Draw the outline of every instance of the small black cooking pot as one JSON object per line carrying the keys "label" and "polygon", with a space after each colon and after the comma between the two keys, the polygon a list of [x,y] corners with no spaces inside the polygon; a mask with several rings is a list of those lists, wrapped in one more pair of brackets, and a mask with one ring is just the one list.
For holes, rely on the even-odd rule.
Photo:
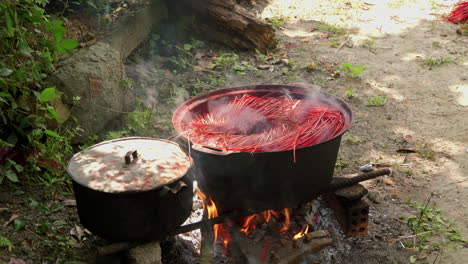
{"label": "small black cooking pot", "polygon": [[[151,157],[151,143],[154,142],[167,144],[171,149],[178,148],[176,144],[168,141],[145,138],[132,137],[103,142],[82,151],[74,155],[69,164],[68,171],[72,179],[77,205],[78,212],[82,225],[95,234],[116,241],[149,240],[161,239],[181,225],[189,216],[192,208],[193,182],[189,176],[191,168],[174,177],[166,178],[151,185],[147,185],[140,190],[121,190],[119,176],[129,174],[133,177],[156,177],[147,171],[157,165]],[[117,178],[113,180],[99,181],[109,170]],[[117,187],[118,191],[112,190]],[[127,154],[121,156],[122,152]],[[97,169],[92,169],[93,165]],[[99,170],[96,166],[100,166]]]}
{"label": "small black cooking pot", "polygon": [[191,144],[191,155],[194,161],[194,176],[203,192],[212,198],[220,211],[238,210],[255,212],[273,209],[280,209],[296,205],[301,202],[313,199],[315,194],[326,190],[332,178],[342,135],[349,126],[352,119],[352,113],[348,106],[341,100],[328,94],[320,92],[315,87],[309,88],[280,85],[256,85],[221,89],[195,97],[186,102],[177,109],[173,117],[173,123],[176,129],[180,134],[184,135],[184,125],[192,119],[208,111],[213,104],[230,101],[233,97],[245,94],[260,96],[282,96],[286,94],[294,99],[308,99],[340,109],[344,115],[347,125],[339,135],[325,142],[315,145],[294,150],[271,152],[257,152],[251,153],[222,151],[195,144]]}

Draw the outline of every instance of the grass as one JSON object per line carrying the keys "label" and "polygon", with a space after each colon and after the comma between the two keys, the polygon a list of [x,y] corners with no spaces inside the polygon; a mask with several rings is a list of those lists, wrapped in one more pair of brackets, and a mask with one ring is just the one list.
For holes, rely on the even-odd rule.
{"label": "grass", "polygon": [[355,91],[351,88],[350,88],[346,90],[344,96],[349,99],[351,99],[355,97],[354,92]]}
{"label": "grass", "polygon": [[418,153],[421,157],[431,160],[434,160],[435,156],[435,152],[431,149],[425,144],[420,144],[415,147],[419,150]]}
{"label": "grass", "polygon": [[368,98],[366,106],[367,105],[369,107],[380,107],[385,105],[387,101],[387,97],[383,96],[378,96],[376,97]]}
{"label": "grass", "polygon": [[350,165],[350,161],[346,159],[341,156],[339,156],[335,164],[335,173],[341,172],[344,169]]}
{"label": "grass", "polygon": [[359,141],[361,141],[359,137],[347,136],[345,139],[345,141],[352,144],[357,144],[361,142]]}
{"label": "grass", "polygon": [[361,65],[354,65],[350,63],[342,63],[339,68],[345,75],[346,77],[353,78],[357,78],[362,74],[366,72],[364,69],[367,66]]}
{"label": "grass", "polygon": [[327,32],[331,35],[334,36],[344,35],[346,32],[346,31],[344,28],[321,21],[319,25],[318,24],[318,28],[320,31]]}
{"label": "grass", "polygon": [[423,61],[423,65],[429,66],[431,68],[443,66],[443,65],[452,63],[456,63],[454,59],[443,57],[435,58],[429,57],[431,58],[428,58]]}
{"label": "grass", "polygon": [[392,0],[388,2],[387,1],[387,6],[391,8],[400,8],[409,5],[418,1],[419,0]]}
{"label": "grass", "polygon": [[283,27],[285,24],[285,22],[286,18],[282,16],[278,16],[276,17],[266,18],[265,20],[273,26],[279,28],[279,27]]}

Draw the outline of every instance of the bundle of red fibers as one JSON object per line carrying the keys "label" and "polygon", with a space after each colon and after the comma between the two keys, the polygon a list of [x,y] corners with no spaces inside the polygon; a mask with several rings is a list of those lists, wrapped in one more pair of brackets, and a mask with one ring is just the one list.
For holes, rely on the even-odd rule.
{"label": "bundle of red fibers", "polygon": [[468,1],[464,1],[466,2],[460,2],[456,5],[454,9],[444,20],[455,24],[463,24],[468,23]]}
{"label": "bundle of red fibers", "polygon": [[288,150],[310,146],[326,141],[336,136],[343,131],[346,125],[344,115],[340,110],[331,108],[325,105],[316,103],[309,100],[302,100],[292,99],[286,96],[278,97],[265,96],[261,97],[245,94],[236,97],[228,103],[214,107],[207,113],[201,115],[184,125],[187,137],[194,143],[218,149],[240,152],[267,152]]}

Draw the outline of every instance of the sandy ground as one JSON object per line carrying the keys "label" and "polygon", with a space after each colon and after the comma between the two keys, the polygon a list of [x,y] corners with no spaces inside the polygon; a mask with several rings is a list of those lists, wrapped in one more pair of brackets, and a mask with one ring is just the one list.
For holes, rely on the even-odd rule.
{"label": "sandy ground", "polygon": [[[282,17],[286,22],[277,32],[282,43],[297,45],[298,47],[286,46],[290,57],[303,65],[312,63],[320,67],[321,60],[332,66],[345,62],[366,67],[366,72],[356,79],[342,78],[317,79],[306,74],[297,77],[296,82],[320,82],[325,89],[342,97],[347,89],[354,89],[354,98],[348,100],[354,112],[355,120],[347,136],[359,137],[359,144],[344,143],[340,153],[348,160],[356,160],[362,166],[363,162],[390,163],[395,169],[392,185],[375,182],[368,186],[374,191],[424,203],[434,191],[432,200],[462,233],[468,239],[468,37],[455,34],[457,26],[440,21],[436,15],[447,13],[454,1],[393,0],[345,1],[308,1],[272,0],[260,15],[264,17]],[[466,263],[468,248],[463,248],[440,255],[432,254],[429,264],[437,257],[436,263]],[[402,147],[419,146],[429,155],[397,154],[396,150]],[[376,96],[385,96],[388,100],[383,107],[366,107],[367,99]],[[321,25],[320,21],[346,29],[346,33],[333,36]],[[424,61],[429,58],[442,58],[449,62],[439,66],[426,65]]]}

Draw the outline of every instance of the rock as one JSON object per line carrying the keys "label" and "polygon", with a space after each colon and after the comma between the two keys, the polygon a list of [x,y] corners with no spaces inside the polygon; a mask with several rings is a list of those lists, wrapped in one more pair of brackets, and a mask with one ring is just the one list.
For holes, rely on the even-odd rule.
{"label": "rock", "polygon": [[370,191],[367,197],[367,198],[371,201],[376,204],[380,204],[382,200],[381,196],[378,193]]}
{"label": "rock", "polygon": [[134,248],[129,251],[129,254],[131,258],[133,258],[135,264],[160,264],[162,263],[161,258],[161,248],[159,242],[151,242],[146,244],[145,244]]}
{"label": "rock", "polygon": [[[121,85],[121,80],[126,78],[123,61],[130,53],[144,41],[154,26],[167,16],[167,9],[164,3],[160,1],[149,1],[148,4],[141,5],[137,11],[118,22],[104,39],[96,42],[95,44],[79,50],[59,63],[54,73],[49,77],[48,81],[56,86],[57,90],[64,94],[60,100],[52,102],[59,117],[59,123],[63,122],[72,116],[77,119],[76,123],[69,124],[75,127],[80,127],[83,131],[73,139],[73,143],[83,143],[92,135],[100,134],[106,126],[116,119],[123,113],[133,111],[135,106],[135,100],[129,88]],[[73,106],[73,100],[76,96],[80,98],[78,105]]]}
{"label": "rock", "polygon": [[416,257],[418,260],[422,260],[427,258],[428,257],[428,253],[424,252],[420,252]]}
{"label": "rock", "polygon": [[[120,53],[105,42],[99,42],[89,48],[81,49],[72,56],[59,63],[56,70],[48,80],[57,87],[57,89],[65,95],[61,103],[64,112],[68,112],[77,119],[77,123],[73,126],[78,126],[84,131],[74,139],[74,143],[81,143],[86,141],[89,136],[96,134],[103,130],[108,122],[119,117],[122,112],[127,112],[132,110],[134,106],[134,99],[130,90],[119,86],[119,81],[125,78],[125,74],[122,68],[122,61]],[[78,105],[72,108],[73,100],[74,97],[81,97]]]}
{"label": "rock", "polygon": [[387,185],[394,185],[394,181],[390,178],[385,176],[382,180],[382,182],[386,184]]}

